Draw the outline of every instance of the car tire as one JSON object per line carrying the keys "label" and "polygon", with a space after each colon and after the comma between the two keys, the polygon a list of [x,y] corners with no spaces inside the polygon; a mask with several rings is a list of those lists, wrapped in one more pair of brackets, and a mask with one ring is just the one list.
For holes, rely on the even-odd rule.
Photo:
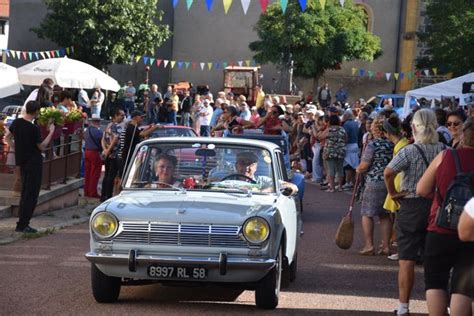
{"label": "car tire", "polygon": [[274,309],[278,306],[280,292],[282,273],[283,255],[283,251],[280,246],[277,256],[276,261],[276,265],[268,273],[259,283],[256,288],[255,293],[255,300],[257,308],[266,309]]}
{"label": "car tire", "polygon": [[91,279],[93,295],[96,301],[100,303],[111,303],[116,302],[118,298],[120,293],[121,285],[121,278],[108,276],[99,270],[95,264],[91,264]]}
{"label": "car tire", "polygon": [[290,265],[288,264],[288,260],[286,256],[283,256],[282,267],[281,287],[281,289],[285,289],[289,287],[290,285]]}
{"label": "car tire", "polygon": [[295,253],[294,258],[292,262],[289,267],[289,278],[290,282],[294,282],[296,280],[297,272],[297,260],[298,258],[297,253]]}

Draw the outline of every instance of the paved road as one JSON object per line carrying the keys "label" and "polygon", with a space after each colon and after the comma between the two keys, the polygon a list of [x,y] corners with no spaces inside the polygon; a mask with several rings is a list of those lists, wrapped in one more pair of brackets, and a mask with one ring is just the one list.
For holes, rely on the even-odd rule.
{"label": "paved road", "polygon": [[[48,236],[36,239],[19,241],[9,245],[0,246],[0,315],[23,314],[204,314],[238,314],[263,312],[255,309],[253,291],[242,292],[218,287],[195,288],[167,287],[156,285],[122,288],[119,302],[112,305],[99,304],[94,301],[90,287],[90,267],[83,255],[88,249],[88,232],[86,223],[65,229]],[[299,268],[297,280],[289,289],[282,293],[277,313],[282,314],[357,315],[391,315],[396,303],[396,285],[397,265],[383,257],[363,257],[356,254],[362,245],[359,218],[356,214],[356,238],[353,249],[346,251],[340,250],[333,244],[334,233],[340,218],[346,210],[350,197],[348,193],[325,193],[308,183],[304,211],[305,232],[299,253]],[[417,282],[411,309],[414,313],[426,313],[421,269],[417,267]]]}

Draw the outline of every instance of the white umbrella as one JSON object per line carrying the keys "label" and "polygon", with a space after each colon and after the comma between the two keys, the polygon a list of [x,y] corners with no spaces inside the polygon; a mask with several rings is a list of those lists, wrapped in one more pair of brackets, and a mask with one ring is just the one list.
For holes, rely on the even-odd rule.
{"label": "white umbrella", "polygon": [[18,69],[18,74],[21,84],[39,86],[45,78],[50,78],[58,85],[65,88],[82,88],[86,89],[101,88],[107,90],[118,91],[120,87],[117,81],[98,69],[86,63],[65,57],[61,58],[56,58],[44,59],[24,65]]}
{"label": "white umbrella", "polygon": [[2,98],[19,93],[22,86],[18,78],[17,69],[11,66],[4,63],[0,63],[0,98]]}

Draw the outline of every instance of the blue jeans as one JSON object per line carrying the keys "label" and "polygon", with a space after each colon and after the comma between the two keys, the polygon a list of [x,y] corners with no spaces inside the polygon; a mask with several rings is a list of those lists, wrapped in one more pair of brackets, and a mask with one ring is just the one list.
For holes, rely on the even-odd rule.
{"label": "blue jeans", "polygon": [[135,102],[131,101],[124,101],[124,108],[127,115],[128,117],[131,113],[135,108]]}
{"label": "blue jeans", "polygon": [[210,126],[202,126],[201,124],[200,129],[200,136],[208,136],[206,137],[210,136]]}

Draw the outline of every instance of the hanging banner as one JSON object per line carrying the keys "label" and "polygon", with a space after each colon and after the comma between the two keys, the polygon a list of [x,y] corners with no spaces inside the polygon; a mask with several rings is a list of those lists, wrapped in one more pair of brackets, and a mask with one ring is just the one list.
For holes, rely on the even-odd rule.
{"label": "hanging banner", "polygon": [[212,8],[213,0],[206,0],[206,5],[209,12],[210,12]]}
{"label": "hanging banner", "polygon": [[306,9],[307,4],[307,0],[298,0],[302,11],[305,11]]}
{"label": "hanging banner", "polygon": [[429,71],[430,70],[426,69],[424,71],[425,76],[429,76]]}
{"label": "hanging banner", "polygon": [[223,64],[223,68],[225,69],[228,65],[228,63],[226,62],[221,63]]}
{"label": "hanging banner", "polygon": [[345,0],[339,0],[339,2],[342,8],[344,6],[345,2]]}
{"label": "hanging banner", "polygon": [[399,73],[394,73],[394,77],[396,81],[397,80],[399,79]]}
{"label": "hanging banner", "polygon": [[247,67],[251,67],[250,66],[251,61],[250,60],[246,60],[245,62]]}
{"label": "hanging banner", "polygon": [[42,52],[38,53],[41,55],[42,59],[45,59],[46,58],[44,52]]}
{"label": "hanging banner", "polygon": [[241,4],[243,9],[244,15],[246,15],[250,4],[250,0],[241,0]]}
{"label": "hanging banner", "polygon": [[153,65],[155,60],[155,58],[150,58],[150,65]]}
{"label": "hanging banner", "polygon": [[162,61],[162,59],[157,59],[157,63],[156,61],[158,67],[161,65]]}
{"label": "hanging banner", "polygon": [[225,14],[227,14],[232,3],[232,0],[223,0],[223,3]]}
{"label": "hanging banner", "polygon": [[327,0],[319,0],[321,7],[322,11],[323,10],[325,9],[326,1]]}
{"label": "hanging banner", "polygon": [[172,69],[173,69],[176,63],[177,62],[173,60],[170,62],[171,68]]}
{"label": "hanging banner", "polygon": [[352,75],[353,77],[356,73],[357,72],[357,68],[352,68]]}
{"label": "hanging banner", "polygon": [[385,73],[385,74],[387,81],[389,81],[391,76],[391,73]]}
{"label": "hanging banner", "polygon": [[212,68],[213,63],[211,62],[210,62],[206,65],[208,65],[208,69],[211,70]]}
{"label": "hanging banner", "polygon": [[177,8],[176,7],[178,3],[178,0],[172,0],[173,6],[173,8]]}
{"label": "hanging banner", "polygon": [[36,52],[34,53],[37,60],[39,60],[39,54],[40,53]]}
{"label": "hanging banner", "polygon": [[265,13],[266,12],[269,1],[270,0],[259,0],[261,8],[262,13]]}
{"label": "hanging banner", "polygon": [[148,63],[149,58],[147,56],[143,56],[143,61],[146,66]]}
{"label": "hanging banner", "polygon": [[437,68],[432,68],[432,70],[435,76],[436,74],[437,76],[438,70]]}
{"label": "hanging banner", "polygon": [[200,64],[201,70],[204,70],[205,64],[206,63],[202,62]]}
{"label": "hanging banner", "polygon": [[288,0],[281,0],[280,2],[281,8],[283,12],[284,13],[285,13],[287,8],[288,2]]}
{"label": "hanging banner", "polygon": [[238,66],[241,67],[243,66],[243,61],[238,61]]}
{"label": "hanging banner", "polygon": [[189,62],[185,62],[185,68],[188,69],[191,63]]}
{"label": "hanging banner", "polygon": [[359,75],[360,77],[364,77],[365,73],[365,70],[363,69],[359,69]]}
{"label": "hanging banner", "polygon": [[165,68],[166,68],[169,62],[169,60],[163,60],[164,69]]}
{"label": "hanging banner", "polygon": [[193,0],[186,0],[187,11],[188,10],[189,11],[193,3]]}

